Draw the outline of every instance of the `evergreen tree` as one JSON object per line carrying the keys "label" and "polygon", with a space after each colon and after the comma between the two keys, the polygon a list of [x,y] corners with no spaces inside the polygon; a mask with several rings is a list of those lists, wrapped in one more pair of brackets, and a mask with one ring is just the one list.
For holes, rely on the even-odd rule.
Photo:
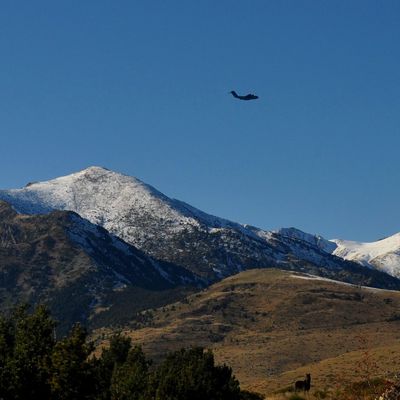
{"label": "evergreen tree", "polygon": [[6,399],[10,398],[11,387],[13,382],[12,375],[10,365],[12,359],[14,344],[14,328],[12,325],[10,320],[3,316],[0,316],[0,399]]}
{"label": "evergreen tree", "polygon": [[93,398],[94,386],[94,382],[93,369],[88,359],[94,348],[92,344],[87,342],[87,333],[78,323],[72,329],[69,335],[56,344],[52,355],[52,372],[51,383],[52,399],[57,400],[80,400]]}
{"label": "evergreen tree", "polygon": [[232,370],[226,366],[215,366],[213,353],[210,351],[205,351],[200,347],[189,349],[183,349],[174,353],[170,354],[157,370],[152,381],[152,396],[157,400],[201,400],[205,399],[212,400],[240,400],[240,392],[239,383],[232,374]]}
{"label": "evergreen tree", "polygon": [[1,375],[2,383],[5,393],[1,395],[6,399],[25,399],[32,398],[45,399],[50,397],[49,379],[51,366],[51,355],[54,345],[54,339],[53,335],[55,324],[51,318],[49,312],[45,306],[38,306],[32,314],[27,314],[28,306],[22,306],[15,310],[8,321],[2,320],[1,346],[5,349],[5,353],[1,357],[4,364]]}
{"label": "evergreen tree", "polygon": [[116,368],[126,362],[131,345],[131,339],[123,336],[119,333],[111,336],[109,348],[103,349],[100,358],[92,358],[91,363],[94,371],[96,383],[95,382],[96,387],[95,391],[97,400],[109,400],[111,397],[110,389],[113,373]]}
{"label": "evergreen tree", "polygon": [[148,362],[140,346],[136,346],[130,350],[126,361],[122,364],[117,364],[112,377],[111,386],[111,400],[145,400],[147,395],[149,376],[149,360]]}

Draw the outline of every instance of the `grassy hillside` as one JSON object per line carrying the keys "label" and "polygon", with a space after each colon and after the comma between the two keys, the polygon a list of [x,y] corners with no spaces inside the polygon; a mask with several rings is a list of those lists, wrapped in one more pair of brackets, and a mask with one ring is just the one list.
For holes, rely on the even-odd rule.
{"label": "grassy hillside", "polygon": [[388,376],[400,370],[400,292],[359,287],[285,271],[258,269],[244,272],[226,279],[199,293],[191,295],[183,301],[141,314],[125,332],[136,341],[142,343],[146,352],[157,361],[160,354],[186,346],[200,345],[214,349],[217,362],[224,362],[233,367],[234,372],[245,388],[268,394],[291,385],[295,380],[303,377],[308,372],[312,373],[312,390],[323,390],[328,387],[333,388],[353,380],[362,380],[375,376]]}

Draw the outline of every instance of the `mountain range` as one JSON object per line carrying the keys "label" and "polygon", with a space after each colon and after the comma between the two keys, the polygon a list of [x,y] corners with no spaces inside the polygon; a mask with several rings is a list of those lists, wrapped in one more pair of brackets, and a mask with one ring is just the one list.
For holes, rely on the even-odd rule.
{"label": "mountain range", "polygon": [[[309,273],[356,284],[400,290],[400,263],[400,234],[369,244],[327,239],[292,228],[269,231],[212,216],[181,201],[170,198],[138,179],[99,167],[91,167],[76,173],[44,182],[33,182],[20,189],[0,190],[1,207],[0,222],[0,264],[4,274],[6,290],[1,299],[3,304],[11,303],[17,293],[30,301],[46,297],[55,302],[61,291],[76,289],[85,293],[82,307],[74,307],[67,311],[84,319],[97,319],[116,304],[122,304],[133,297],[137,300],[140,290],[151,290],[166,301],[165,293],[178,292],[177,288],[190,288],[194,290],[247,269],[275,267]],[[41,282],[33,285],[33,276]],[[136,311],[140,302],[135,301]]]}
{"label": "mountain range", "polygon": [[361,242],[338,239],[327,240],[317,235],[310,235],[294,228],[280,229],[279,231],[282,235],[308,242],[318,247],[325,252],[347,260],[353,261],[366,267],[382,271],[394,277],[400,278],[400,232],[374,242]]}

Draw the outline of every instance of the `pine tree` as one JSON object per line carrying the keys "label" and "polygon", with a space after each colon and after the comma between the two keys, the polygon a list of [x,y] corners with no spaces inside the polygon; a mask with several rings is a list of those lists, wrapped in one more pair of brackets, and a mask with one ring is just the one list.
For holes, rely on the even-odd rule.
{"label": "pine tree", "polygon": [[0,399],[6,399],[10,398],[11,389],[13,380],[10,365],[12,359],[14,344],[14,337],[15,337],[13,325],[10,320],[3,316],[0,316]]}
{"label": "pine tree", "polygon": [[54,339],[53,334],[55,323],[51,318],[48,309],[44,306],[38,306],[32,314],[27,314],[28,306],[21,306],[14,311],[8,321],[3,320],[2,325],[1,345],[6,347],[2,362],[5,363],[2,373],[2,383],[6,389],[3,397],[13,399],[43,398],[44,399],[49,398],[50,394],[49,380],[51,365],[51,355],[54,345]]}
{"label": "pine tree", "polygon": [[122,336],[119,332],[111,337],[109,348],[103,349],[100,358],[92,358],[91,363],[95,375],[96,385],[95,394],[96,392],[96,400],[110,400],[111,396],[110,389],[113,373],[116,368],[126,362],[131,345],[131,341],[130,338]]}
{"label": "pine tree", "polygon": [[212,400],[240,400],[240,390],[239,383],[232,374],[232,370],[226,366],[215,366],[213,353],[202,348],[198,347],[190,349],[183,349],[174,353],[170,354],[157,370],[151,384],[155,400],[201,400],[205,399]]}
{"label": "pine tree", "polygon": [[149,360],[148,362],[140,346],[136,346],[130,350],[126,362],[116,366],[112,377],[111,386],[111,400],[142,400],[146,399],[148,389],[149,373]]}
{"label": "pine tree", "polygon": [[52,372],[51,383],[52,399],[59,400],[77,400],[93,398],[94,386],[94,378],[92,368],[88,358],[93,350],[93,345],[87,342],[87,333],[78,323],[72,329],[69,335],[56,344],[52,355]]}

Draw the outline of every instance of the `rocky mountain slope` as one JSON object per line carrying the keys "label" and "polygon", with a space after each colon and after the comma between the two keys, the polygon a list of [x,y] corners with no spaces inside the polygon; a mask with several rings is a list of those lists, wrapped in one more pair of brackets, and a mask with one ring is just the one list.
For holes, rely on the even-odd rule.
{"label": "rocky mountain slope", "polygon": [[395,277],[400,278],[400,232],[389,237],[373,242],[360,242],[336,239],[331,240],[327,240],[320,236],[308,234],[294,228],[288,228],[277,231],[280,235],[291,239],[310,243],[312,245],[317,247],[323,251],[331,254],[346,260],[354,261],[363,266],[385,272],[390,275]]}
{"label": "rocky mountain slope", "polygon": [[11,203],[18,212],[31,214],[46,213],[56,209],[73,211],[95,224],[100,225],[112,233],[156,258],[176,264],[210,281],[214,281],[249,268],[278,266],[282,268],[306,271],[320,275],[362,284],[367,284],[382,287],[400,288],[399,281],[379,272],[370,270],[331,254],[321,243],[280,232],[270,232],[246,225],[239,224],[207,214],[183,202],[169,198],[150,186],[137,179],[98,167],[91,167],[77,173],[45,182],[32,183],[21,189],[0,190],[0,198]]}
{"label": "rocky mountain slope", "polygon": [[[315,276],[272,269],[258,269],[246,271],[225,279],[179,302],[154,310],[143,312],[142,322],[132,321],[132,328],[127,327],[124,331],[136,343],[142,343],[146,352],[157,361],[162,353],[185,346],[201,345],[214,350],[218,361],[229,364],[244,387],[266,394],[268,398],[273,391],[292,385],[295,380],[303,378],[307,372],[312,374],[313,390],[334,389],[336,385],[364,379],[367,372],[370,377],[379,376],[388,377],[398,372],[400,365],[400,345],[399,341],[400,317],[400,292],[356,286]],[[107,332],[102,330],[99,335]]]}
{"label": "rocky mountain slope", "polygon": [[[27,302],[32,303],[45,302],[49,304],[55,316],[60,319],[61,327],[66,327],[76,321],[86,322],[90,319],[102,318],[109,313],[118,314],[118,310],[113,310],[121,298],[127,300],[152,294],[155,306],[158,299],[167,297],[166,292],[173,291],[178,287],[201,285],[202,281],[192,273],[187,270],[169,263],[156,260],[111,234],[106,230],[89,222],[73,212],[55,211],[41,215],[33,215],[17,214],[8,203],[0,200],[0,305],[3,310],[18,302]],[[141,306],[149,306],[149,302],[143,301],[141,305],[134,302],[124,311],[132,317]]]}

